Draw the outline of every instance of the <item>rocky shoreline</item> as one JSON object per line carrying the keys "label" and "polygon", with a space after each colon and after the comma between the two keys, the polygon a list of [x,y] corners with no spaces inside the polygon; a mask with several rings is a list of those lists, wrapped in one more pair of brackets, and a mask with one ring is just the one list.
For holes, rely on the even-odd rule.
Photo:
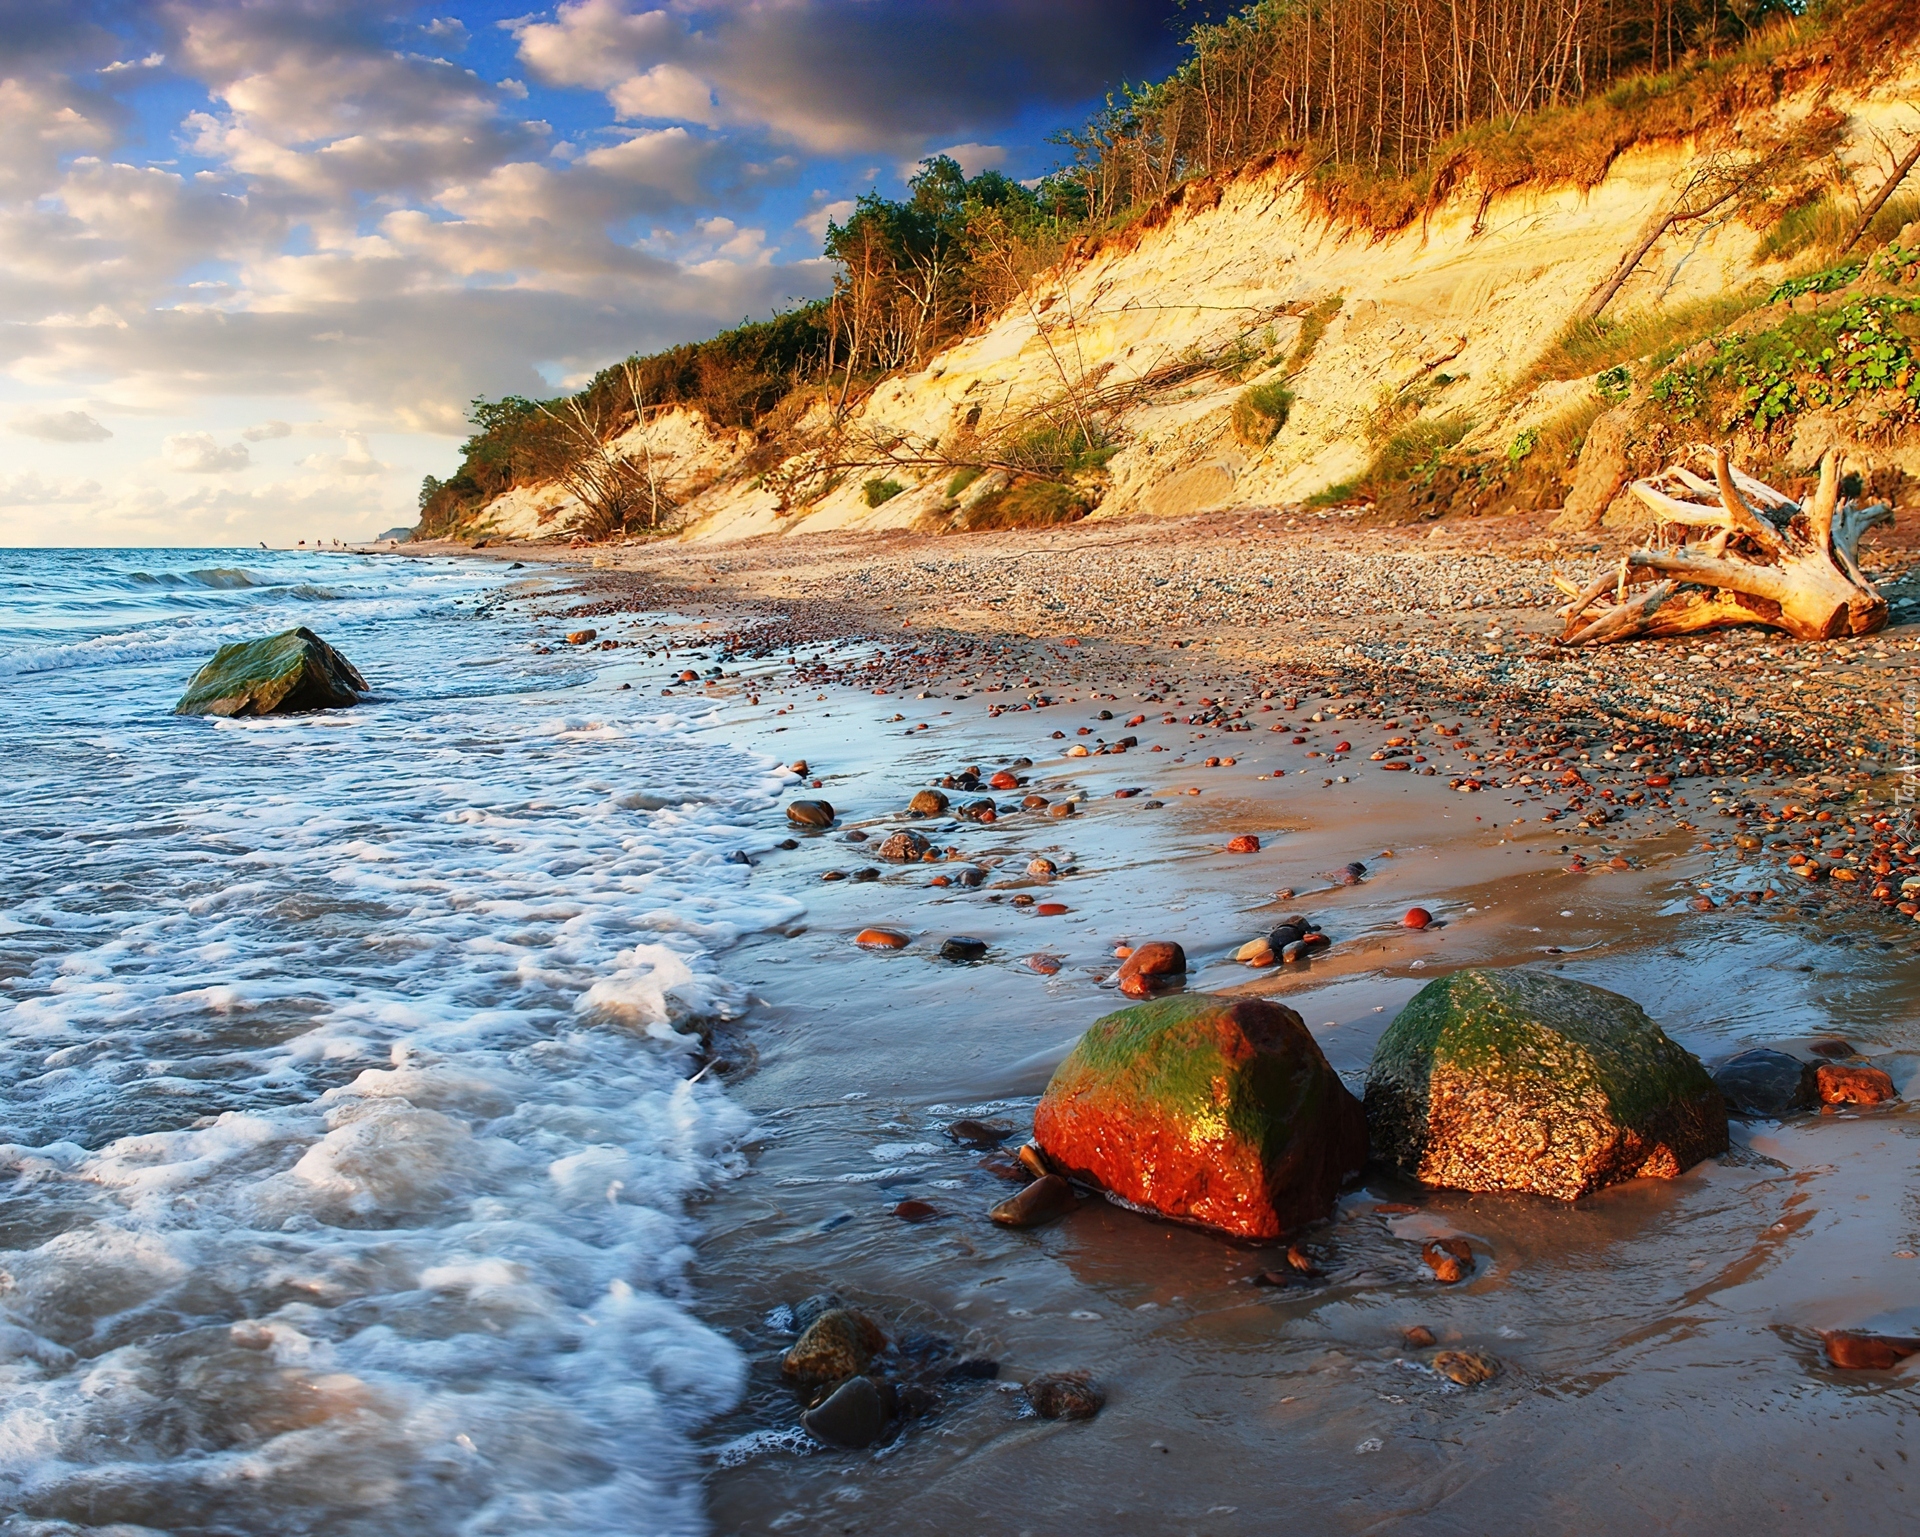
{"label": "rocky shoreline", "polygon": [[[786,1531],[799,1513],[842,1530],[933,1533],[992,1522],[1006,1490],[1114,1491],[1113,1531],[1256,1530],[1249,1499],[1320,1479],[1330,1531],[1444,1498],[1456,1459],[1521,1511],[1620,1508],[1588,1463],[1628,1455],[1613,1425],[1679,1423],[1671,1396],[1744,1391],[1668,1349],[1703,1272],[1729,1300],[1714,1337],[1731,1362],[1774,1320],[1767,1390],[1898,1367],[1911,1327],[1895,1305],[1915,1246],[1900,1224],[1837,1228],[1897,1188],[1899,1102],[1871,1097],[1910,1076],[1904,1017],[1915,931],[1913,812],[1894,779],[1914,624],[1859,642],[1795,648],[1761,636],[1569,653],[1554,646],[1550,572],[1586,570],[1544,548],[1513,562],[1395,530],[1341,528],[1262,546],[1239,519],[959,540],[890,539],[580,553],[501,594],[530,615],[552,662],[591,649],[606,710],[693,705],[710,730],[793,763],[794,825],[744,848],[742,879],[805,897],[807,921],[736,951],[728,963],[758,1007],[710,1059],[763,1128],[739,1188],[716,1193],[701,1258],[703,1310],[753,1357],[748,1402],[713,1428],[715,1521],[730,1531]],[[1640,1003],[1683,1051],[1725,1069],[1759,1121],[1735,1123],[1730,1150],[1693,1168],[1646,1140],[1656,1178],[1582,1195],[1550,1218],[1519,1196],[1431,1188],[1376,1164],[1304,1233],[1233,1241],[1143,1216],[1139,1190],[1090,1201],[1031,1148],[1047,1080],[1095,1019],[1184,975],[1186,997],[1284,1001],[1356,1096],[1388,1026],[1432,976],[1520,966],[1574,977]],[[1135,633],[1112,616],[1153,615],[1182,563],[1210,560],[1236,538],[1253,579]],[[1402,584],[1436,585],[1506,575],[1501,605],[1390,616]],[[1686,1425],[1724,1462],[1776,1431],[1735,1407]],[[1137,1477],[1135,1458],[1162,1445],[1183,1459],[1181,1487],[1229,1489],[1229,1515]],[[823,1316],[854,1348],[824,1376],[784,1367]],[[1136,994],[1123,955],[1176,951]],[[1632,1294],[1594,1299],[1594,1265],[1632,1274]],[[1330,618],[1314,573],[1337,569],[1348,613]],[[1514,1428],[1555,1450],[1540,1461],[1508,1454]],[[1669,1479],[1661,1497],[1721,1529]],[[1773,1263],[1801,1235],[1828,1252]],[[1338,1459],[1381,1453],[1357,1483]]]}

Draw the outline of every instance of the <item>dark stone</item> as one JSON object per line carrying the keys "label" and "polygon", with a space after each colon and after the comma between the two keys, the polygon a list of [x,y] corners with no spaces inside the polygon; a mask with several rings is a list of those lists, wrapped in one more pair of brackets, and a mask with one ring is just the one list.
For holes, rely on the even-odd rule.
{"label": "dark stone", "polygon": [[814,1438],[827,1444],[848,1449],[860,1449],[871,1445],[883,1435],[895,1416],[895,1396],[891,1385],[861,1374],[845,1381],[822,1402],[801,1415],[801,1424]]}
{"label": "dark stone", "polygon": [[1713,1071],[1713,1077],[1734,1113],[1744,1116],[1777,1117],[1809,1109],[1819,1101],[1814,1066],[1776,1050],[1756,1049],[1740,1053]]}
{"label": "dark stone", "polygon": [[1084,1372],[1044,1374],[1026,1384],[1025,1393],[1036,1414],[1047,1419],[1085,1420],[1094,1417],[1105,1404],[1105,1391]]}
{"label": "dark stone", "polygon": [[954,936],[947,939],[941,946],[940,954],[943,959],[959,962],[970,962],[982,959],[987,953],[988,947],[985,941],[967,936]]}
{"label": "dark stone", "polygon": [[988,1358],[975,1357],[965,1359],[948,1368],[944,1374],[946,1381],[977,1381],[997,1379],[1000,1369],[998,1361]]}
{"label": "dark stone", "polygon": [[1078,1204],[1069,1182],[1056,1175],[1049,1174],[1035,1180],[1016,1195],[996,1205],[989,1214],[993,1221],[1004,1226],[1025,1229],[1042,1225],[1068,1213]]}
{"label": "dark stone", "polygon": [[962,1119],[951,1124],[947,1129],[948,1135],[958,1142],[977,1148],[986,1148],[998,1146],[1012,1135],[1013,1127],[1002,1123],[991,1123],[973,1119]]}
{"label": "dark stone", "polygon": [[175,709],[176,714],[224,717],[259,716],[347,707],[356,704],[369,685],[348,660],[311,630],[301,626],[261,640],[226,643],[194,674]]}

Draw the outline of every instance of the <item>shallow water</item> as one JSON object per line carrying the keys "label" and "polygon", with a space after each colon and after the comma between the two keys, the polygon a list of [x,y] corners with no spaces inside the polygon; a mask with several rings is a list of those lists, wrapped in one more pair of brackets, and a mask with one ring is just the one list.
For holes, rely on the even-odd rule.
{"label": "shallow water", "polygon": [[[1062,760],[1048,734],[1092,718],[1085,705],[987,721],[981,700],[895,701],[828,689],[768,740],[809,760],[848,825],[889,826],[913,788],[961,765],[1033,757],[1035,789],[1088,791],[1082,815],[1063,823],[1021,817],[937,834],[1000,866],[982,891],[933,890],[918,866],[864,885],[819,883],[820,872],[871,861],[841,830],[768,860],[809,903],[804,935],[752,940],[732,964],[768,1007],[755,1018],[758,1070],[734,1090],[760,1123],[749,1174],[717,1196],[698,1263],[701,1308],[750,1353],[748,1398],[710,1432],[714,1523],[727,1532],[1255,1533],[1285,1523],[1318,1532],[1616,1529],[1702,1532],[1895,1530],[1907,1518],[1920,1360],[1890,1374],[1838,1374],[1821,1360],[1818,1329],[1920,1326],[1920,1125],[1907,1105],[1735,1127],[1735,1151],[1674,1181],[1638,1181],[1570,1206],[1534,1198],[1418,1192],[1380,1181],[1353,1191],[1311,1241],[1325,1251],[1330,1285],[1281,1293],[1248,1284],[1281,1257],[1093,1202],[1036,1233],[1006,1232],[984,1216],[1011,1188],[943,1134],[956,1115],[999,1114],[1023,1135],[1045,1078],[1088,1022],[1120,1003],[1109,983],[1116,940],[1180,939],[1201,989],[1273,992],[1297,1009],[1355,1088],[1384,1024],[1424,981],[1460,963],[1539,964],[1628,993],[1710,1063],[1757,1043],[1803,1050],[1811,1036],[1842,1032],[1911,1094],[1920,1077],[1920,976],[1913,935],[1874,917],[1805,914],[1788,903],[1696,913],[1689,900],[1710,868],[1687,830],[1589,831],[1508,824],[1520,806],[1448,793],[1445,779],[1368,778],[1360,726],[1353,783],[1255,777],[1291,754],[1241,736],[1236,770],[1201,770],[1186,730],[1141,729],[1174,755]],[[870,1310],[909,1348],[883,1365],[904,1377],[971,1355],[999,1361],[1000,1383],[938,1383],[939,1411],[875,1452],[828,1451],[791,1432],[798,1403],[778,1377],[785,1306],[829,1289]],[[1235,944],[1291,910],[1317,915],[1341,944],[1304,973],[1254,975],[1229,960]],[[1089,1369],[1108,1386],[1108,1407],[1090,1424],[1051,1424],[1023,1416],[1013,1385],[1042,1370]],[[1413,1323],[1504,1364],[1495,1382],[1465,1391],[1435,1375],[1401,1335]],[[1469,1283],[1442,1289],[1418,1261],[1421,1241],[1465,1234],[1480,1258]],[[1073,867],[1044,891],[1072,911],[1046,919],[1010,905],[1036,852]],[[1633,871],[1568,874],[1566,843],[1629,853]],[[855,951],[851,935],[875,922],[907,928],[916,942],[897,954]],[[991,940],[987,962],[956,967],[933,956],[950,932]],[[1110,790],[1204,788],[1153,811]],[[1417,901],[1445,920],[1422,935],[1396,922]],[[1224,855],[1226,835],[1259,832],[1259,856]],[[1352,888],[1324,875],[1356,857],[1371,868]],[[1692,781],[1693,817],[1711,828],[1710,786]],[[911,1197],[941,1214],[912,1224],[890,1214]],[[1050,979],[1023,964],[1037,950],[1064,961]],[[903,741],[897,711],[933,729]]]}
{"label": "shallow water", "polygon": [[[739,1396],[745,1357],[688,1309],[692,1203],[739,1174],[746,1116],[712,1080],[687,1081],[701,1048],[691,1022],[738,1013],[743,995],[716,973],[716,953],[800,911],[727,855],[764,846],[783,779],[767,757],[729,750],[668,702],[598,689],[591,659],[532,650],[547,629],[496,599],[502,573],[463,563],[221,551],[1,553],[0,859],[0,1506],[8,1533],[623,1533],[703,1530],[693,1432]],[[378,695],[357,709],[296,718],[214,722],[169,714],[189,674],[220,642],[309,624],[355,661]]]}

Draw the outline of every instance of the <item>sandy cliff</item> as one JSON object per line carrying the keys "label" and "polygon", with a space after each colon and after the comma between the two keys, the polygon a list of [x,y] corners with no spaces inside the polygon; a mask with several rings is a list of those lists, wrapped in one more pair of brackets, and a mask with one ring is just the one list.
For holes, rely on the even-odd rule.
{"label": "sandy cliff", "polygon": [[[1519,191],[1482,207],[1476,190],[1459,192],[1430,218],[1384,240],[1335,228],[1311,208],[1301,179],[1283,164],[1219,184],[1190,184],[1176,203],[1061,265],[987,329],[945,349],[923,371],[883,382],[852,414],[849,439],[920,445],[990,431],[1067,394],[1096,395],[1111,405],[1120,446],[1096,478],[1097,518],[1182,514],[1220,506],[1294,503],[1356,475],[1373,455],[1384,402],[1420,417],[1471,421],[1464,447],[1503,450],[1527,429],[1592,396],[1590,379],[1528,385],[1528,368],[1699,164],[1692,144],[1626,151],[1592,190]],[[625,452],[652,460],[684,506],[686,540],[712,541],[833,529],[921,527],[954,511],[952,466],[852,467],[824,495],[783,500],[752,432],[714,432],[682,409],[626,434]],[[1778,282],[1787,266],[1760,260],[1761,232],[1731,216],[1676,229],[1654,246],[1609,310],[1626,313]],[[1869,189],[1886,176],[1888,148],[1914,132],[1920,62],[1862,95],[1794,93],[1741,123],[1745,135],[1774,134],[1829,108],[1844,118],[1839,156]],[[488,506],[481,526],[498,537],[552,536],[576,510],[558,486],[519,487]],[[1294,396],[1288,421],[1267,446],[1248,448],[1231,430],[1232,405],[1248,386],[1285,379]],[[1341,300],[1303,367],[1284,373],[1310,311]],[[861,486],[878,475],[903,483],[906,492],[870,507]],[[991,472],[960,493],[962,502],[1005,483]],[[1920,475],[1920,449],[1897,443],[1884,452],[1915,459],[1907,472]],[[825,425],[824,404],[799,429]]]}

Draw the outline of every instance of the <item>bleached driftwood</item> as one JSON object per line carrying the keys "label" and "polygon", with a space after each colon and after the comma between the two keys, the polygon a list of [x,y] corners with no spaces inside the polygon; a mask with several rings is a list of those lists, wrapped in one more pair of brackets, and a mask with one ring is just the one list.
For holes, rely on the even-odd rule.
{"label": "bleached driftwood", "polygon": [[[1887,505],[1839,500],[1841,468],[1837,450],[1822,456],[1817,490],[1804,506],[1733,468],[1726,450],[1697,447],[1687,457],[1712,453],[1714,474],[1712,481],[1690,469],[1684,459],[1651,479],[1632,482],[1631,492],[1655,513],[1660,535],[1675,530],[1680,537],[1669,547],[1636,549],[1618,567],[1583,590],[1556,578],[1574,600],[1562,611],[1566,624],[1562,644],[1585,645],[1693,633],[1735,625],[1758,624],[1809,640],[1873,633],[1887,623],[1888,607],[1858,566],[1857,547],[1864,532],[1893,518]],[[1608,596],[1612,601],[1596,613],[1595,605]]]}

